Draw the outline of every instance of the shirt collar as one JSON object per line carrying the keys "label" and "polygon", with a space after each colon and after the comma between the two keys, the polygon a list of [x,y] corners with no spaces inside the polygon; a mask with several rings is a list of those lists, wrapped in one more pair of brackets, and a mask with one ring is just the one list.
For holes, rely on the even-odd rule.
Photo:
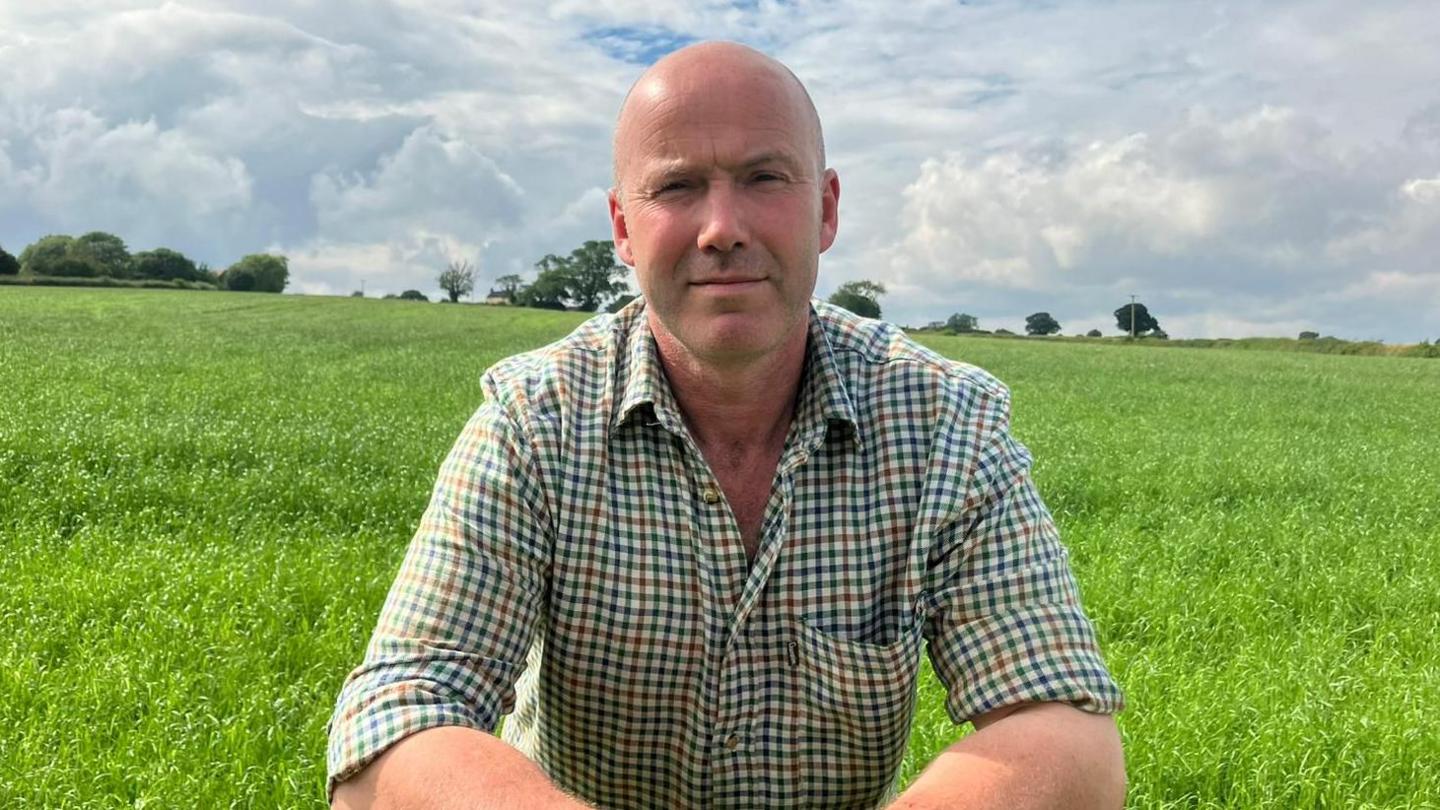
{"label": "shirt collar", "polygon": [[634,416],[646,415],[651,422],[658,422],[672,432],[683,433],[677,404],[664,374],[656,343],[650,329],[643,299],[638,299],[635,303],[623,309],[619,316],[620,350],[616,372],[622,393],[612,420],[612,429],[623,424]]}
{"label": "shirt collar", "polygon": [[[621,395],[611,423],[612,429],[642,415],[674,433],[683,434],[683,423],[673,393],[665,376],[643,303],[638,301],[618,314],[619,350],[617,373]],[[853,405],[839,370],[831,341],[812,302],[809,313],[807,349],[794,432],[798,437],[821,433],[834,426],[848,428],[858,440],[858,424]]]}

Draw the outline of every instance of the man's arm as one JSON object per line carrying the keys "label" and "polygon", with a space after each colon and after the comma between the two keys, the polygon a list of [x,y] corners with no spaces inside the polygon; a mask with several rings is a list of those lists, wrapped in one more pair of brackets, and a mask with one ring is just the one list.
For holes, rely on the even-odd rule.
{"label": "man's arm", "polygon": [[335,810],[533,810],[579,810],[590,807],[560,791],[533,762],[497,737],[471,728],[454,726],[434,728],[419,732],[395,744],[353,777],[336,786],[332,806]]}
{"label": "man's arm", "polygon": [[[539,473],[526,436],[498,403],[499,393],[493,386],[442,464],[432,498],[384,604],[362,664],[347,677],[329,724],[327,788],[333,797],[339,786],[356,782],[346,793],[349,801],[367,807],[366,781],[381,788],[379,796],[401,799],[391,807],[428,807],[433,805],[407,801],[407,790],[436,791],[437,807],[456,806],[445,801],[490,797],[491,793],[469,791],[493,778],[514,779],[519,752],[488,735],[514,707],[516,683],[543,620],[548,576],[549,518]],[[369,767],[394,748],[405,749],[380,769]],[[469,782],[468,769],[499,769]],[[430,741],[463,741],[453,748]]]}
{"label": "man's arm", "polygon": [[1061,703],[1034,703],[1004,707],[974,719],[976,732],[958,741],[939,755],[890,808],[894,810],[929,810],[933,808],[1006,808],[1012,810],[1051,808],[1121,808],[1125,798],[1125,774],[1120,739],[1112,716],[1088,713]]}
{"label": "man's arm", "polygon": [[[1053,521],[1030,477],[1031,454],[1009,434],[1009,394],[1001,387],[974,399],[953,424],[973,428],[985,437],[978,454],[953,477],[966,483],[958,515],[939,533],[926,588],[928,651],[938,679],[947,687],[946,712],[957,724],[972,721],[977,731],[944,751],[903,796],[898,808],[953,807],[1118,807],[1124,800],[1124,771],[1119,736],[1112,715],[1123,707],[1123,696],[1106,669]],[[956,438],[961,445],[977,441],[975,435]]]}

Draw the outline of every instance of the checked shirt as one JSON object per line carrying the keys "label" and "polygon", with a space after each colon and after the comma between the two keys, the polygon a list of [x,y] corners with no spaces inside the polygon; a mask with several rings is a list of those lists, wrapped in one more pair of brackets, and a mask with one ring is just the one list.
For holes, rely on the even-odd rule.
{"label": "checked shirt", "polygon": [[1089,712],[1116,713],[1123,701],[1100,656],[1057,533],[1029,475],[1030,455],[1009,433],[1009,393],[993,376],[917,346],[894,327],[813,302],[804,379],[751,564],[724,495],[685,425],[663,372],[641,299],[614,316],[597,316],[559,343],[500,362],[482,378],[485,398],[449,454],[360,666],[348,676],[330,722],[330,790],[404,736],[451,724],[493,732],[507,714],[501,736],[539,764],[560,788],[602,808],[875,807],[892,797],[912,718],[922,649],[947,690],[946,710],[955,723],[1018,701],[1065,701]]}

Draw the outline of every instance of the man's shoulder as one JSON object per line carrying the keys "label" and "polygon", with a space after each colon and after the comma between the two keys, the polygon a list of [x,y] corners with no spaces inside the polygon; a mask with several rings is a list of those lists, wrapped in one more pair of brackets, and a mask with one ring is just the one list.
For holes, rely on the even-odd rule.
{"label": "man's shoulder", "polygon": [[628,309],[616,314],[600,314],[584,322],[563,338],[538,348],[512,355],[499,361],[484,372],[481,381],[487,399],[495,398],[508,407],[519,407],[529,410],[544,409],[546,403],[592,388],[604,379],[617,347],[623,344],[637,320],[635,313]]}
{"label": "man's shoulder", "polygon": [[[836,306],[817,300],[814,305],[821,326],[828,340],[837,364],[849,385],[870,385],[882,388],[920,384],[935,392],[943,392],[966,399],[976,397],[998,401],[1009,399],[1009,388],[988,371],[969,363],[948,358],[917,342],[895,324],[862,317]],[[877,391],[856,392],[874,396]]]}

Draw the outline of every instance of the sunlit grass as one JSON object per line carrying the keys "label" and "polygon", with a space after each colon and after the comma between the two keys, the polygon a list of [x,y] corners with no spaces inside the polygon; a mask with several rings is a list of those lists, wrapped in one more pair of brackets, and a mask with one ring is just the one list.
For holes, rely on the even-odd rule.
{"label": "sunlit grass", "polygon": [[[192,292],[0,288],[0,776],[0,807],[321,807],[325,722],[344,673],[357,662],[445,451],[479,400],[478,375],[498,358],[557,338],[582,319],[578,315],[386,301]],[[1432,716],[1440,702],[1440,453],[1440,364],[1422,360],[1212,351],[932,337],[933,348],[992,370],[1015,389],[1015,431],[1036,453],[1036,478],[1059,523],[1108,658],[1131,702],[1122,719],[1134,807],[1425,807],[1440,803],[1440,733]],[[927,669],[904,780],[959,736]]]}

